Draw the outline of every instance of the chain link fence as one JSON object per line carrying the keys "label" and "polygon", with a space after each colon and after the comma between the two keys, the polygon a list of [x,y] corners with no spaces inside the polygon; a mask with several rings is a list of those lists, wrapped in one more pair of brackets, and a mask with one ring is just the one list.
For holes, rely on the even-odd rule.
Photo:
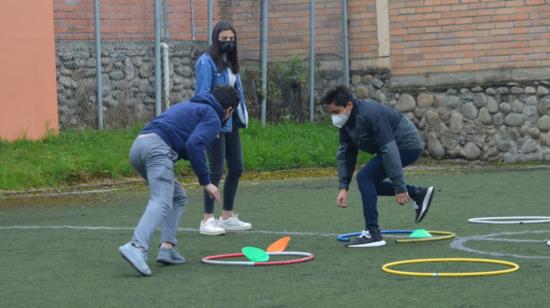
{"label": "chain link fence", "polygon": [[[144,0],[127,1],[123,3],[119,1],[96,1],[98,17],[94,13],[94,1],[73,1],[55,1],[55,16],[58,80],[58,93],[60,124],[61,129],[71,129],[96,128],[101,116],[106,128],[128,127],[138,122],[142,122],[154,115],[155,105],[154,76],[155,64],[153,60],[154,50],[154,7],[150,1]],[[100,72],[96,65],[96,35],[99,34],[101,47]],[[98,92],[101,92],[102,106],[98,104]],[[99,33],[96,32],[96,16],[99,21]],[[99,71],[101,74],[101,85],[96,81]]]}
{"label": "chain link fence", "polygon": [[324,110],[318,103],[320,97],[326,89],[331,87],[349,82],[345,77],[345,62],[344,19],[343,1],[315,1],[315,49],[314,47],[316,61],[315,76],[314,100],[316,104],[314,107],[315,113],[315,119],[322,119],[325,115]]}
{"label": "chain link fence", "polygon": [[[266,100],[266,118],[267,122],[292,121],[306,121],[322,117],[322,109],[317,104],[318,98],[327,87],[343,82],[344,71],[342,2],[325,0],[314,1],[314,48],[311,54],[310,29],[310,13],[312,6],[310,1],[212,0],[159,0],[155,10],[155,1],[141,0],[118,1],[114,0],[54,0],[57,60],[58,102],[61,129],[116,128],[142,124],[153,117],[158,111],[166,109],[169,105],[189,99],[194,93],[194,67],[196,59],[208,48],[209,30],[219,20],[229,20],[237,31],[239,55],[245,98],[251,117],[261,119],[262,98]],[[262,90],[261,70],[262,50],[262,12],[268,13],[267,91]],[[155,59],[155,16],[158,16],[160,62]],[[310,62],[314,65],[314,77],[313,100],[310,99]],[[162,82],[157,90],[156,71],[159,64]],[[96,65],[96,48],[101,51],[100,69]],[[96,77],[100,70],[100,84]],[[310,113],[312,101],[314,115]],[[100,27],[96,37],[96,25]],[[310,61],[313,53],[315,60]]]}
{"label": "chain link fence", "polygon": [[[243,0],[239,1],[218,1],[215,7],[219,9],[219,17],[231,21],[239,33],[239,53],[244,69],[241,73],[245,87],[247,103],[253,117],[260,118],[261,110],[261,99],[265,94],[266,102],[266,122],[297,121],[301,122],[322,117],[324,111],[317,104],[319,97],[327,87],[344,82],[344,60],[342,54],[344,50],[342,8],[340,1],[314,1],[313,7],[308,0],[290,2],[279,0],[266,1],[268,18],[267,89],[264,94],[261,85],[261,59],[262,1],[252,0]],[[313,100],[310,100],[310,92],[311,64],[314,65],[313,77],[315,81],[313,89]],[[310,26],[313,26],[313,47],[310,40]],[[310,25],[310,15],[313,8],[314,23]],[[314,60],[310,61],[312,53],[312,47]],[[315,114],[310,114],[311,108]]]}
{"label": "chain link fence", "polygon": [[237,32],[238,48],[238,54],[240,62],[240,74],[246,102],[250,117],[259,119],[261,112],[260,106],[261,90],[260,67],[261,46],[260,42],[261,24],[261,1],[247,0],[236,0],[232,1],[213,1],[212,16],[212,28],[220,20],[226,20],[230,22]]}
{"label": "chain link fence", "polygon": [[95,37],[94,22],[94,7],[91,1],[86,3],[76,2],[54,1],[54,10],[56,46],[57,85],[59,121],[61,129],[74,128],[93,128],[97,127],[96,80],[96,60],[93,41]]}
{"label": "chain link fence", "polygon": [[304,1],[297,3],[287,3],[283,1],[270,1],[269,12],[269,25],[268,34],[269,38],[268,51],[267,95],[266,100],[267,105],[266,120],[270,122],[277,122],[282,120],[299,121],[306,121],[309,117],[309,90],[310,72],[309,68],[310,44],[310,31],[309,26],[310,10],[309,1]]}

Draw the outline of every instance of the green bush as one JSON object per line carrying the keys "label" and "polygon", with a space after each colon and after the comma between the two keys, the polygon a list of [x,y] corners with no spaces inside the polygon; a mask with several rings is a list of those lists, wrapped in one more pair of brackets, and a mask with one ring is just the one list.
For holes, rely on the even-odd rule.
{"label": "green bush", "polygon": [[[281,61],[268,63],[267,78],[267,93],[262,92],[262,80],[256,66],[250,66],[243,70],[242,75],[243,81],[245,85],[245,99],[249,106],[249,110],[252,114],[259,115],[261,111],[259,104],[253,104],[252,102],[261,101],[262,97],[266,98],[267,105],[266,116],[268,122],[275,123],[282,121],[288,121],[305,122],[309,120],[309,104],[308,100],[309,92],[308,86],[309,76],[308,62],[297,56],[292,56]],[[318,61],[315,65],[319,65]]]}

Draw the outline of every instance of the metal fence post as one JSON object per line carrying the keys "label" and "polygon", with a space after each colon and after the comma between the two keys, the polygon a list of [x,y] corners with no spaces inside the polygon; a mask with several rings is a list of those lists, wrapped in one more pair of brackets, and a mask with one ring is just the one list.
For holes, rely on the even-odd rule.
{"label": "metal fence post", "polygon": [[169,48],[168,44],[164,42],[160,44],[162,57],[162,83],[163,93],[164,111],[170,107],[170,77],[169,66],[170,68],[169,59]]}
{"label": "metal fence post", "polygon": [[343,28],[344,60],[343,58],[344,64],[344,84],[349,88],[350,83],[349,50],[349,42],[348,19],[348,0],[342,0],[342,10]]}
{"label": "metal fence post", "polygon": [[103,88],[102,77],[101,54],[101,43],[100,20],[100,16],[99,7],[100,5],[99,0],[94,0],[94,7],[95,27],[96,67],[96,94],[97,106],[98,126],[99,130],[104,128],[103,112]]}
{"label": "metal fence post", "polygon": [[168,5],[167,0],[162,0],[161,9],[162,7],[161,14],[161,28],[162,32],[161,33],[161,37],[164,41],[170,39],[169,25],[168,12]]}
{"label": "metal fence post", "polygon": [[309,86],[309,101],[310,121],[313,122],[314,120],[314,115],[315,83],[315,28],[314,30],[315,24],[315,11],[314,0],[310,0],[310,18],[309,22],[310,38],[310,48],[309,71],[309,75],[310,79]]}
{"label": "metal fence post", "polygon": [[161,114],[161,65],[160,42],[160,35],[161,37],[160,28],[160,0],[155,0],[155,26],[154,24],[155,30],[154,48],[155,66],[155,110],[157,116]]}
{"label": "metal fence post", "polygon": [[261,108],[261,122],[262,126],[266,125],[267,89],[267,68],[268,46],[268,27],[269,29],[268,21],[268,17],[269,11],[268,4],[269,6],[268,0],[262,0],[262,21],[261,44],[261,76],[262,82],[261,89],[262,93]]}
{"label": "metal fence post", "polygon": [[193,4],[193,0],[189,0],[189,6],[191,18],[191,23],[192,37],[192,41],[195,41],[195,28],[194,13]]}
{"label": "metal fence post", "polygon": [[208,0],[208,34],[207,32],[208,40],[208,45],[210,46],[212,43],[211,33],[212,31],[212,17],[213,5],[212,0]]}

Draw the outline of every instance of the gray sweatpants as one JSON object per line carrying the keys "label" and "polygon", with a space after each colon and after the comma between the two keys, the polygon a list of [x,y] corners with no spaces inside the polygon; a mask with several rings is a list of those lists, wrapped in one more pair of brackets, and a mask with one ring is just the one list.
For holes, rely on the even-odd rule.
{"label": "gray sweatpants", "polygon": [[134,142],[130,151],[130,162],[137,172],[147,181],[150,193],[150,197],[145,210],[135,230],[131,241],[138,244],[147,250],[151,236],[162,221],[161,238],[161,242],[169,242],[177,245],[176,232],[187,198],[186,193],[175,177],[174,166],[178,156],[176,152],[171,148],[156,134],[139,135]]}

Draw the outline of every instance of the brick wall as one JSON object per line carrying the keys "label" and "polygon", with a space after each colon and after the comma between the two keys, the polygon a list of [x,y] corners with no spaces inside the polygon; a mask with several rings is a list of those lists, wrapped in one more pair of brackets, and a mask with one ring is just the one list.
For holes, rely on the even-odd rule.
{"label": "brick wall", "polygon": [[[309,1],[299,0],[271,0],[269,8],[269,57],[275,59],[280,59],[294,55],[306,58],[309,54]],[[315,45],[316,53],[323,55],[327,58],[341,58],[343,50],[342,38],[341,1],[327,0],[317,0],[315,4]],[[261,27],[261,8],[260,1],[241,1],[238,6],[233,6],[231,10],[231,20],[239,33],[239,50],[247,51],[247,55],[252,58],[259,58]]]}
{"label": "brick wall", "polygon": [[[149,0],[100,0],[100,11],[101,33],[103,40],[154,40],[154,2]],[[67,40],[91,40],[95,39],[94,0],[54,0],[54,12],[56,39]],[[167,13],[169,39],[180,40],[192,40],[191,15],[189,1],[177,0],[167,0],[168,14]],[[196,40],[207,40],[207,7],[204,1],[194,0],[193,4]]]}
{"label": "brick wall", "polygon": [[[170,39],[175,40],[193,40],[193,24],[195,29],[195,40],[203,41],[207,41],[209,36],[207,28],[207,13],[208,15],[207,7],[204,0],[193,0],[193,16],[191,16],[191,9],[189,1],[181,0],[166,0],[168,19],[168,30]],[[214,13],[218,7],[214,4]]]}
{"label": "brick wall", "polygon": [[468,71],[511,68],[530,68],[550,65],[550,3],[546,0],[412,0],[391,0],[390,5],[392,64],[392,72],[396,75]]}
{"label": "brick wall", "polygon": [[[476,72],[497,69],[522,69],[550,67],[550,0],[389,0],[390,49],[392,61],[376,62],[378,55],[378,44],[376,0],[349,0],[349,28],[351,68],[357,70],[370,68],[378,63],[387,63],[394,76],[411,76],[432,73]],[[307,57],[309,53],[309,0],[271,0],[269,22],[269,59],[279,59],[294,55]],[[154,6],[151,0],[101,0],[102,38],[106,40],[153,40],[154,26]],[[228,1],[216,0],[214,4],[214,23],[221,18],[230,19],[238,31],[241,59],[258,59],[260,54],[261,14],[261,1],[246,0],[238,1]],[[316,53],[319,59],[340,61],[343,55],[342,38],[341,1],[331,0],[316,0],[315,5],[316,11],[315,32]],[[93,0],[54,0],[55,26],[57,39],[70,40],[92,40],[94,35]],[[167,0],[170,39],[189,41],[192,37],[189,1],[177,0]],[[207,8],[206,1],[193,0],[195,35],[195,40],[207,40]],[[363,63],[361,67],[352,63]]]}
{"label": "brick wall", "polygon": [[349,40],[350,58],[353,59],[377,57],[378,45],[377,37],[376,12],[376,0],[370,0],[368,1],[349,1],[348,5],[349,29]]}
{"label": "brick wall", "polygon": [[239,55],[241,59],[259,59],[260,51],[261,18],[261,4],[257,1],[241,1],[238,7],[231,8],[231,9],[224,6],[218,0],[213,10],[216,16],[217,17],[213,21],[213,27],[220,18],[224,18],[231,21],[237,32],[239,45]]}
{"label": "brick wall", "polygon": [[[307,56],[309,43],[309,1],[299,0],[270,0],[269,33],[269,55],[276,59],[292,55]],[[154,38],[154,4],[148,0],[100,0],[101,32],[102,40],[150,40]],[[213,2],[213,25],[222,18],[231,20],[239,35],[239,47],[243,58],[259,58],[261,26],[261,1],[247,1],[231,2],[219,0]],[[95,31],[93,0],[54,0],[54,9],[56,37],[63,40],[93,40]],[[316,24],[316,53],[342,57],[342,39],[341,1],[322,0],[315,3]],[[189,1],[177,0],[167,0],[169,32],[170,38],[176,40],[192,40],[191,18]],[[376,46],[376,40],[365,40],[365,35],[375,32],[375,13],[366,11],[372,9],[372,5],[364,6],[356,3],[350,9],[359,19],[367,16],[372,20],[352,22],[352,26],[358,28],[370,27],[368,31],[352,34],[351,39],[357,38],[357,43],[351,44],[350,49],[362,52],[368,49],[367,42],[372,46]],[[207,27],[207,8],[206,1],[193,0],[193,9],[196,40],[208,40]]]}
{"label": "brick wall", "polygon": [[94,12],[93,1],[76,1],[54,0],[54,26],[56,37],[56,39],[75,40],[90,40],[94,39]]}

